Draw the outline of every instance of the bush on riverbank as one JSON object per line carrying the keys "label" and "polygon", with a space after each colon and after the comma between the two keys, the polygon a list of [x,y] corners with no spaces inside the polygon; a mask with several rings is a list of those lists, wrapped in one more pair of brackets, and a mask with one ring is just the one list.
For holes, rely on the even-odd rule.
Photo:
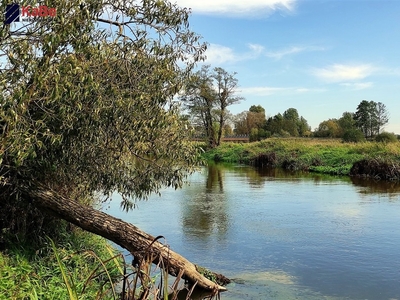
{"label": "bush on riverbank", "polygon": [[339,140],[331,139],[287,138],[289,139],[277,138],[271,138],[258,142],[243,144],[239,144],[225,143],[217,148],[208,151],[204,153],[204,157],[208,160],[212,160],[224,162],[249,164],[255,166],[280,167],[292,170],[305,170],[327,174],[342,175],[349,175],[352,167],[355,163],[364,159],[371,159],[380,157],[382,161],[389,161],[400,162],[400,148],[398,142],[385,144],[385,143],[368,142],[358,143],[343,143]]}
{"label": "bush on riverbank", "polygon": [[351,130],[347,130],[343,135],[343,139],[342,137],[343,142],[355,143],[364,142],[366,141],[364,134],[358,129],[349,129]]}
{"label": "bush on riverbank", "polygon": [[391,143],[398,142],[398,140],[397,136],[393,133],[386,132],[382,132],[375,137],[375,141],[380,142],[387,143]]}

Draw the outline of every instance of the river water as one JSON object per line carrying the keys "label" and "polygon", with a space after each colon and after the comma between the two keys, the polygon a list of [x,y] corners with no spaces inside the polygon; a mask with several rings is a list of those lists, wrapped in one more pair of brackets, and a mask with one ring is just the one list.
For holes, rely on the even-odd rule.
{"label": "river water", "polygon": [[400,299],[400,185],[341,177],[333,177],[301,173],[289,173],[282,170],[259,170],[245,166],[212,165],[188,178],[189,184],[180,190],[164,189],[161,197],[153,196],[147,201],[138,201],[136,209],[127,213],[119,209],[119,196],[115,195],[106,212],[130,222],[154,236],[163,235],[172,249],[194,262],[235,280],[222,295],[223,299]]}

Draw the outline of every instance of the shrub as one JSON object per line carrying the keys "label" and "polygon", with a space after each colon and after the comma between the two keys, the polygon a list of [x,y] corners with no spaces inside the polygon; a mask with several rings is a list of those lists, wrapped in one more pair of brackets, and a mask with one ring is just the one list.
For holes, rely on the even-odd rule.
{"label": "shrub", "polygon": [[380,142],[387,143],[396,142],[398,141],[397,136],[393,133],[385,132],[381,132],[383,133],[379,134],[375,137],[375,141]]}
{"label": "shrub", "polygon": [[354,143],[366,141],[363,133],[358,129],[351,129],[346,131],[345,130],[343,137],[343,142],[352,142]]}
{"label": "shrub", "polygon": [[292,136],[291,135],[289,132],[282,129],[281,128],[279,135],[281,137],[287,138]]}
{"label": "shrub", "polygon": [[258,141],[259,139],[259,130],[256,128],[252,128],[251,130],[249,140],[250,138],[250,142]]}

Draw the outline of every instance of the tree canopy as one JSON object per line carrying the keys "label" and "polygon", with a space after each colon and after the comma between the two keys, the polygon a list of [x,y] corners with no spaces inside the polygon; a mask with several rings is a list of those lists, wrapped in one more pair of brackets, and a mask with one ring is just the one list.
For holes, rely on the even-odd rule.
{"label": "tree canopy", "polygon": [[355,125],[363,132],[365,137],[372,137],[380,133],[381,129],[388,123],[389,119],[389,115],[387,111],[386,107],[383,103],[379,102],[372,101],[362,100],[358,106],[356,111],[354,115]]}
{"label": "tree canopy", "polygon": [[[0,33],[0,135],[0,177],[2,198],[17,202],[20,186],[45,184],[69,196],[73,192],[83,196],[99,191],[109,195],[116,190],[123,196],[125,208],[130,208],[132,198],[142,198],[152,192],[157,192],[161,186],[180,186],[186,173],[193,170],[197,157],[195,148],[187,142],[189,134],[178,114],[172,98],[182,86],[193,65],[201,58],[205,48],[198,35],[189,30],[189,10],[165,1],[148,0],[139,2],[122,0],[115,2],[89,0],[84,2],[73,0],[69,1],[47,1],[46,6],[58,8],[56,17],[39,17],[22,26],[16,23],[4,26]],[[5,12],[5,2],[0,9]]]}
{"label": "tree canopy", "polygon": [[239,135],[249,135],[250,141],[254,141],[262,139],[267,137],[265,131],[266,120],[265,113],[265,109],[260,105],[252,105],[249,109],[249,111],[245,111],[236,115],[234,119],[235,133]]}
{"label": "tree canopy", "polygon": [[268,118],[265,129],[272,135],[281,136],[310,136],[310,127],[307,121],[304,117],[300,116],[296,108],[289,108],[282,114],[279,113],[273,117]]}
{"label": "tree canopy", "polygon": [[[136,227],[92,208],[94,193],[102,193],[108,196],[117,191],[122,197],[122,206],[127,209],[133,206],[133,199],[144,198],[151,192],[158,192],[162,186],[180,187],[187,172],[193,171],[199,160],[197,148],[188,140],[191,135],[174,102],[174,97],[184,84],[195,63],[201,58],[206,47],[197,35],[190,30],[188,20],[189,10],[163,0],[128,1],[62,0],[42,3],[58,12],[54,17],[37,17],[24,24],[4,24],[0,35],[0,243],[12,235],[17,237],[17,243],[23,238],[44,237],[44,216],[55,216],[115,242],[132,253],[139,262],[146,253],[151,253],[151,262],[169,262],[164,268],[169,274],[186,279],[205,289],[218,291],[225,289],[198,272],[196,266]],[[6,3],[2,2],[0,9],[6,11]]]}
{"label": "tree canopy", "polygon": [[235,77],[236,73],[230,73],[219,67],[211,69],[210,65],[205,65],[192,75],[190,80],[183,90],[180,98],[184,103],[194,126],[198,127],[202,133],[206,136],[207,140],[208,146],[212,148],[219,145],[222,137],[223,129],[226,123],[228,114],[227,107],[244,99],[237,95],[238,80]]}

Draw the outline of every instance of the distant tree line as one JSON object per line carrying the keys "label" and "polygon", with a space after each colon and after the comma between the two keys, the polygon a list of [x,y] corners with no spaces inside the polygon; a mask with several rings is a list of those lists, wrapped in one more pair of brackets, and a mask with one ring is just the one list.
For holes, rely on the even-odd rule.
{"label": "distant tree line", "polygon": [[311,132],[311,129],[305,118],[299,115],[298,111],[294,108],[287,109],[283,114],[279,113],[276,115],[267,119],[265,115],[265,110],[262,106],[258,105],[257,106],[253,105],[250,109],[235,116],[234,123],[235,128],[234,130],[235,134],[245,134],[249,135],[251,141],[259,140],[273,136],[287,137],[292,136],[298,137],[299,136],[310,136]]}
{"label": "distant tree line", "polygon": [[259,105],[250,107],[249,111],[242,112],[233,117],[234,133],[249,135],[251,141],[259,140],[270,137],[308,137],[341,138],[345,141],[355,142],[367,139],[372,139],[381,140],[381,135],[384,140],[393,139],[394,134],[382,133],[382,130],[389,120],[389,114],[386,107],[382,102],[378,102],[363,100],[357,107],[356,112],[344,112],[339,119],[334,118],[326,120],[320,123],[318,127],[312,132],[307,120],[299,114],[295,108],[288,108],[283,114],[279,113],[266,119],[265,113],[265,109]]}
{"label": "distant tree line", "polygon": [[229,106],[244,99],[237,94],[238,81],[235,77],[236,73],[230,73],[219,67],[212,69],[208,64],[193,74],[183,90],[180,98],[184,105],[187,119],[195,130],[196,135],[205,137],[209,147],[213,148],[220,144],[222,137],[232,135],[248,135],[251,142],[271,137],[306,137],[341,138],[345,141],[359,141],[378,137],[389,120],[389,114],[385,105],[381,102],[362,100],[357,107],[356,112],[344,112],[339,119],[333,118],[322,121],[313,133],[307,121],[295,108],[289,108],[283,112],[267,118],[265,110],[261,105],[252,105],[248,111],[244,111],[236,115],[232,115],[228,110]]}
{"label": "distant tree line", "polygon": [[342,138],[345,140],[359,140],[363,138],[366,139],[372,139],[377,136],[380,135],[382,130],[389,120],[389,114],[385,105],[381,102],[362,100],[358,106],[355,113],[349,112],[344,112],[341,118],[337,119],[329,119],[324,121],[319,124],[318,128],[314,131],[313,136],[318,137]]}

